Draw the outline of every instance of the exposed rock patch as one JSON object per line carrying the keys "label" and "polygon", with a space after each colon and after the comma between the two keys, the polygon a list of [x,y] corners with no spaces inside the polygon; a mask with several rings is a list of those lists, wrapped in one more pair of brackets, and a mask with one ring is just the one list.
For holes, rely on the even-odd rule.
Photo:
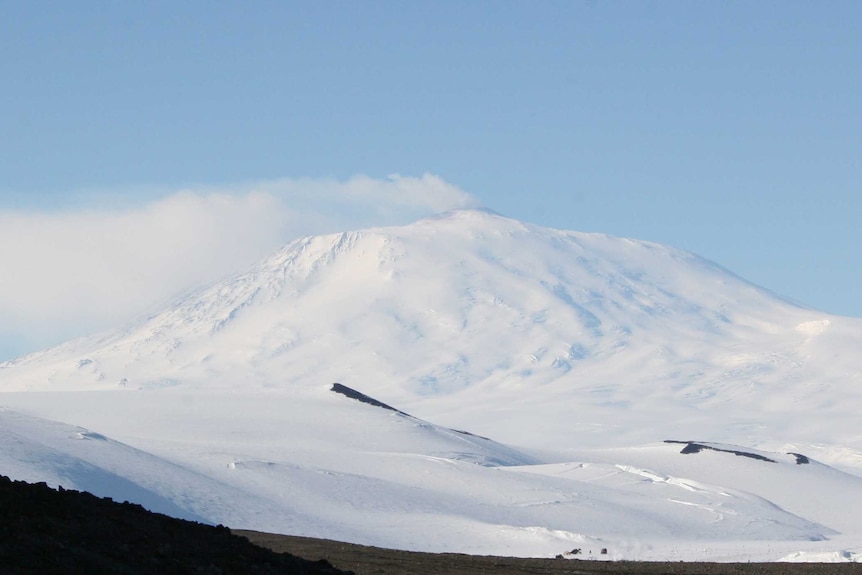
{"label": "exposed rock patch", "polygon": [[362,393],[349,387],[339,383],[334,383],[330,389],[330,390],[334,392],[363,403],[395,412],[405,416],[412,417],[408,414],[391,406]]}
{"label": "exposed rock patch", "polygon": [[[749,451],[737,450],[691,441],[669,440],[665,440],[664,443],[675,444],[683,444],[686,446],[679,452],[682,454],[691,454],[698,453],[704,450],[711,450],[720,452],[729,453],[740,456],[773,463],[777,462],[775,460],[760,454]],[[810,459],[802,454],[791,452],[787,454],[795,457],[797,465],[810,464]]]}
{"label": "exposed rock patch", "polygon": [[678,444],[684,444],[685,446],[680,453],[685,454],[692,454],[701,452],[703,450],[710,450],[733,454],[737,456],[746,457],[767,462],[776,463],[776,461],[760,454],[744,451],[720,448],[713,446],[691,441],[665,440],[665,443]]}

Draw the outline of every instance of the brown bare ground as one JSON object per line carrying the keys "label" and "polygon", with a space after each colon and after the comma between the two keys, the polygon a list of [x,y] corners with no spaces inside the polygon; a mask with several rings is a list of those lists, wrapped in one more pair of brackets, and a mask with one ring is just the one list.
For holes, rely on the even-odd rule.
{"label": "brown bare ground", "polygon": [[611,562],[569,559],[532,559],[454,554],[439,554],[399,551],[326,540],[235,530],[234,533],[248,538],[251,542],[278,552],[286,552],[310,560],[325,559],[338,569],[353,571],[357,575],[476,575],[485,574],[517,575],[608,574],[667,575],[736,575],[848,575],[862,574],[862,564],[819,564],[755,563],[631,562],[627,561]]}

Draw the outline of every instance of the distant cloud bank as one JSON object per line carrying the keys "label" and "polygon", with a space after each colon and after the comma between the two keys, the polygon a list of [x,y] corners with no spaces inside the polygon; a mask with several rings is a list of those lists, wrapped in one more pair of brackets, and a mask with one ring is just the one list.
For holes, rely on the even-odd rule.
{"label": "distant cloud bank", "polygon": [[155,307],[184,290],[211,281],[248,266],[298,236],[373,226],[402,224],[437,212],[479,205],[475,198],[433,174],[416,177],[394,175],[381,179],[359,175],[344,181],[332,179],[282,179],[219,187],[211,186],[165,192],[159,199],[123,208],[104,209],[92,203],[63,211],[40,212],[0,211],[0,360],[123,323]]}

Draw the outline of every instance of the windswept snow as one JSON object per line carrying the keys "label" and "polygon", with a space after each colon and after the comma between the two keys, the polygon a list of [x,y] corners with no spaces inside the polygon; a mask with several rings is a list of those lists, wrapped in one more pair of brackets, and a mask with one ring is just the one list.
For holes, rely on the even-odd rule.
{"label": "windswept snow", "polygon": [[247,272],[205,288],[122,330],[89,337],[0,364],[1,472],[143,503],[156,510],[215,523],[419,550],[554,556],[573,547],[610,550],[606,558],[752,560],[829,557],[856,561],[862,520],[850,502],[862,500],[862,358],[855,352],[862,335],[862,322],[799,307],[695,255],[651,242],[536,227],[481,210],[462,210],[403,226],[298,239]]}

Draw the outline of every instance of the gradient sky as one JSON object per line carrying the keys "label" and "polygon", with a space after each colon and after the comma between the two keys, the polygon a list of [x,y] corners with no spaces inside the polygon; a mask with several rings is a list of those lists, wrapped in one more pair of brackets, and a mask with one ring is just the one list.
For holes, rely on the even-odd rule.
{"label": "gradient sky", "polygon": [[[827,312],[862,317],[862,225],[862,3],[773,1],[673,2],[533,1],[66,2],[0,0],[0,327],[0,359],[125,320],[156,300],[121,302],[100,313],[85,296],[88,280],[103,303],[132,283],[145,268],[148,284],[172,292],[238,267],[298,233],[407,221],[428,212],[477,203],[512,217],[550,227],[601,232],[661,242],[698,253],[775,292]],[[190,270],[183,259],[218,260],[215,248],[232,251],[218,266]],[[137,230],[134,247],[115,240],[129,229]],[[244,232],[224,234],[236,215]],[[101,253],[107,244],[119,246],[113,255]]]}

